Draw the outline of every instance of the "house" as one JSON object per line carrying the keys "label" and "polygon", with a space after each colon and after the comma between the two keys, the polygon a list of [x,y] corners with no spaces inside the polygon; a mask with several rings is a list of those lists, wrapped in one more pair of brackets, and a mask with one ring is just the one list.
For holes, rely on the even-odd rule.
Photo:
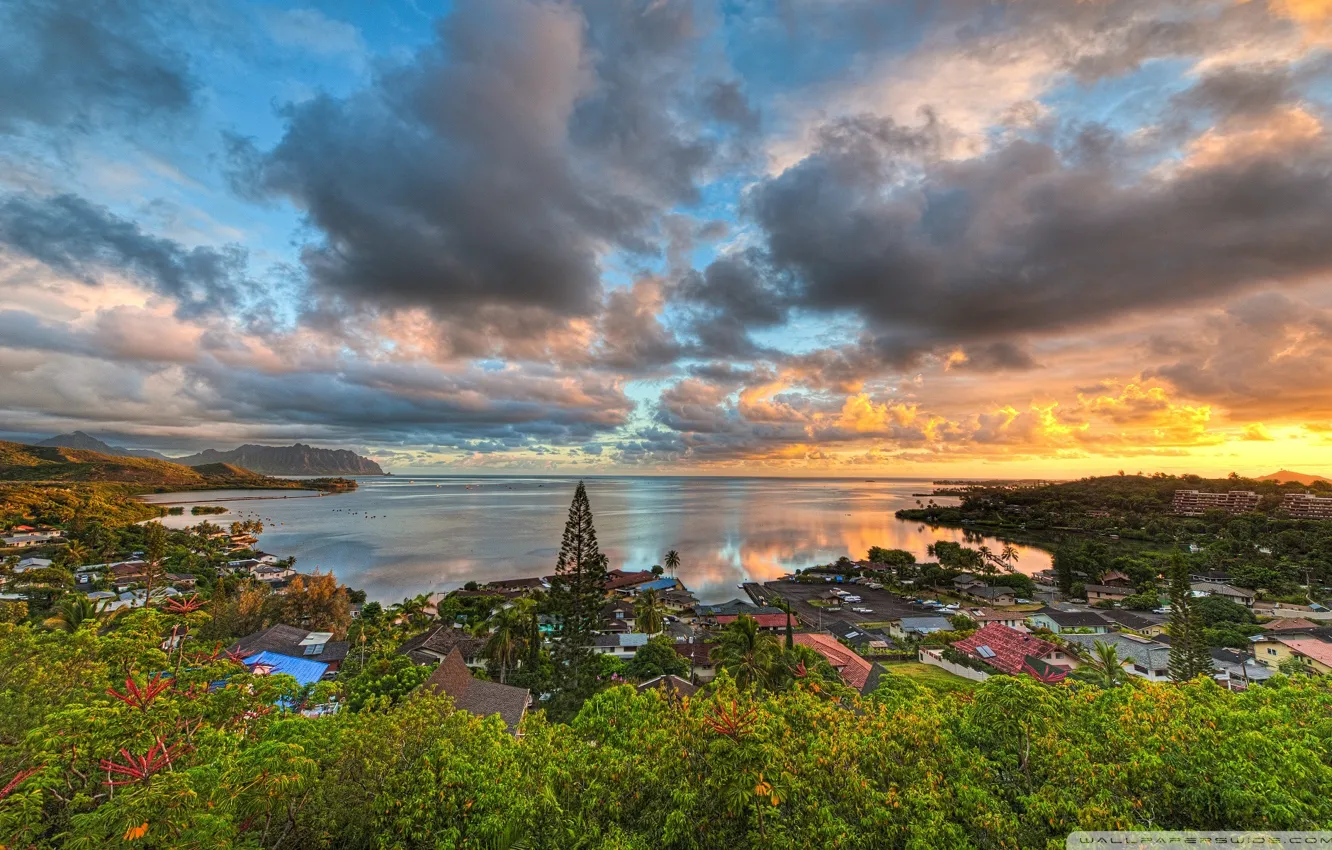
{"label": "house", "polygon": [[347,641],[335,641],[331,632],[315,632],[284,624],[275,625],[242,638],[231,648],[232,652],[245,656],[266,652],[324,663],[329,675],[335,674],[348,653],[349,645]]}
{"label": "house", "polygon": [[717,644],[713,643],[697,642],[681,643],[677,642],[674,646],[676,653],[689,660],[691,665],[691,678],[700,683],[710,682],[715,676],[716,664],[711,655]]}
{"label": "house", "polygon": [[484,668],[487,660],[482,656],[486,640],[471,635],[463,630],[447,624],[434,626],[425,632],[410,639],[397,648],[397,654],[408,656],[414,663],[428,665],[439,664],[456,649],[459,653],[465,665],[474,668]]}
{"label": "house", "polygon": [[111,564],[107,571],[108,577],[110,581],[120,587],[126,587],[134,583],[146,581],[146,574],[147,562],[139,560]]}
{"label": "house", "polygon": [[900,639],[913,637],[918,638],[933,633],[951,631],[953,626],[946,618],[937,616],[929,617],[905,617],[892,621],[889,625],[889,634]]}
{"label": "house", "polygon": [[1106,610],[1099,615],[1112,626],[1116,626],[1122,631],[1126,630],[1138,633],[1149,637],[1156,637],[1166,633],[1167,618],[1162,615],[1144,613],[1135,611],[1115,610]]}
{"label": "house", "polygon": [[1213,677],[1220,683],[1232,691],[1241,691],[1246,689],[1250,683],[1263,683],[1274,675],[1272,670],[1258,663],[1242,650],[1227,648],[1215,648],[1210,650],[1216,672]]}
{"label": "house", "polygon": [[1101,601],[1109,601],[1116,602],[1133,595],[1133,589],[1117,586],[1098,584],[1085,584],[1086,599],[1090,603]]}
{"label": "house", "polygon": [[699,687],[682,678],[671,674],[665,674],[637,685],[638,692],[643,693],[654,690],[661,692],[669,699],[677,699],[692,696],[697,692]]}
{"label": "house", "polygon": [[[127,608],[138,608],[145,607],[148,603],[148,594],[146,589],[120,592],[115,601],[109,603],[106,607],[106,611],[115,611]],[[153,602],[158,602],[171,597],[181,596],[178,591],[168,586],[160,586],[153,589],[152,596]]]}
{"label": "house", "polygon": [[1194,596],[1217,596],[1247,607],[1253,607],[1256,596],[1252,591],[1226,584],[1208,581],[1194,581],[1190,586]]}
{"label": "house", "polygon": [[292,676],[302,688],[319,681],[329,674],[329,665],[313,659],[297,657],[270,651],[262,651],[243,657],[243,663],[254,675],[270,675],[283,674]]}
{"label": "house", "polygon": [[1100,582],[1100,585],[1118,588],[1127,589],[1132,593],[1134,586],[1132,581],[1128,575],[1118,570],[1110,570],[1103,575]]}
{"label": "house", "polygon": [[1088,611],[1069,611],[1057,609],[1047,606],[1027,616],[1028,624],[1034,628],[1044,628],[1056,634],[1075,632],[1103,634],[1109,631],[1109,624],[1100,614]]}
{"label": "house", "polygon": [[29,557],[20,560],[13,569],[14,574],[20,574],[32,569],[43,569],[50,568],[53,563],[52,559]]}
{"label": "house", "polygon": [[632,631],[635,623],[635,612],[632,604],[624,602],[611,602],[603,606],[601,610],[601,620],[603,624],[623,626],[625,631]]}
{"label": "house", "polygon": [[1010,611],[1004,612],[986,608],[968,608],[960,611],[959,613],[981,626],[994,622],[1022,631],[1026,631],[1026,613]]}
{"label": "house", "polygon": [[632,658],[640,647],[646,645],[649,636],[641,633],[619,633],[621,634],[594,635],[592,650],[595,654],[611,655],[615,657],[627,660]]}
{"label": "house", "polygon": [[25,548],[59,542],[63,540],[62,533],[58,531],[49,532],[27,531],[5,536],[0,539],[4,547]]}
{"label": "house", "polygon": [[1113,646],[1124,670],[1131,675],[1151,681],[1166,681],[1170,679],[1168,670],[1170,647],[1164,644],[1134,635],[1113,632],[1102,635],[1078,634],[1062,635],[1063,639],[1082,648],[1088,654],[1093,653],[1095,643],[1099,642]]}
{"label": "house", "polygon": [[1016,594],[1013,589],[1005,586],[974,586],[965,591],[971,597],[983,600],[993,605],[1008,606],[1016,604]]}
{"label": "house", "polygon": [[[738,620],[740,616],[749,616],[756,621],[760,629],[770,631],[777,631],[785,629],[788,621],[786,612],[764,613],[752,615],[743,614],[739,615],[724,615],[716,616],[713,620],[717,627],[724,627]],[[799,627],[799,620],[793,613],[789,619],[793,627]]]}
{"label": "house", "polygon": [[452,701],[455,708],[483,717],[498,715],[511,733],[517,734],[521,723],[530,702],[530,691],[526,689],[474,678],[459,649],[455,647],[445,658],[422,686],[426,690],[436,694],[447,695]]}
{"label": "house", "polygon": [[277,564],[269,564],[262,563],[251,570],[251,575],[255,580],[271,584],[287,580],[295,576],[296,572],[291,567]]}
{"label": "house", "polygon": [[960,593],[969,593],[973,588],[986,586],[981,579],[974,575],[969,573],[963,573],[953,579],[952,583],[955,590]]}
{"label": "house", "polygon": [[197,579],[195,575],[185,574],[167,573],[164,577],[167,583],[176,588],[183,591],[191,591],[195,589],[197,585]]}
{"label": "house", "polygon": [[517,591],[525,594],[541,590],[549,590],[549,584],[544,578],[538,577],[531,578],[505,579],[488,582],[482,586],[486,589],[508,592]]}
{"label": "house", "polygon": [[808,647],[824,657],[833,668],[837,670],[844,684],[858,691],[862,690],[868,682],[872,666],[870,662],[844,646],[833,636],[821,632],[811,634],[798,634],[794,636],[794,644]]}
{"label": "house", "polygon": [[1253,647],[1256,660],[1272,668],[1277,668],[1282,663],[1293,658],[1299,661],[1314,672],[1321,674],[1332,674],[1332,644],[1314,637],[1269,636],[1264,635],[1253,638]]}
{"label": "house", "polygon": [[666,611],[675,614],[692,613],[698,604],[697,598],[690,592],[678,587],[662,592],[659,596],[659,600]]}
{"label": "house", "polygon": [[1018,675],[1025,673],[1043,681],[1057,681],[1067,675],[1068,670],[1076,666],[1077,660],[1069,657],[1062,649],[1052,643],[997,623],[991,623],[978,630],[968,638],[952,643],[954,649],[1010,675]]}

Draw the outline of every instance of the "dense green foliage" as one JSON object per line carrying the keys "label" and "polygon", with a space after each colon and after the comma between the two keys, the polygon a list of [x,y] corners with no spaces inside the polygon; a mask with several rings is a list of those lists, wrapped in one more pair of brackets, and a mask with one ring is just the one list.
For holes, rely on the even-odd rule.
{"label": "dense green foliage", "polygon": [[[943,694],[891,675],[870,700],[801,683],[771,696],[739,692],[724,678],[711,694],[680,702],[618,686],[592,697],[568,726],[529,716],[520,739],[507,734],[497,718],[481,720],[419,692],[330,716],[307,718],[273,707],[276,698],[301,699],[286,677],[255,677],[199,648],[168,656],[159,646],[170,621],[153,612],[135,612],[105,634],[0,626],[0,786],[22,777],[0,803],[0,843],[20,847],[452,848],[501,846],[518,838],[532,848],[808,848],[1062,847],[1066,833],[1077,828],[1328,828],[1332,817],[1332,693],[1325,681],[1300,678],[1234,695],[1205,679],[1180,686],[1133,681],[1104,689],[1079,683],[1045,687],[1026,677],[996,677],[968,694]],[[156,670],[177,677],[151,697]]]}

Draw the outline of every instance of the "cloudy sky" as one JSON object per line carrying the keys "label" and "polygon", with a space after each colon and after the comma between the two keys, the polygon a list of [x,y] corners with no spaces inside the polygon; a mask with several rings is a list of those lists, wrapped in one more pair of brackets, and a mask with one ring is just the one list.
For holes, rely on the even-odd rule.
{"label": "cloudy sky", "polygon": [[1332,0],[490,0],[282,3],[12,0],[0,8],[0,433],[22,439],[81,429],[118,443],[172,452],[294,440],[361,450],[395,469],[951,476],[1064,476],[1116,471],[1332,470]]}

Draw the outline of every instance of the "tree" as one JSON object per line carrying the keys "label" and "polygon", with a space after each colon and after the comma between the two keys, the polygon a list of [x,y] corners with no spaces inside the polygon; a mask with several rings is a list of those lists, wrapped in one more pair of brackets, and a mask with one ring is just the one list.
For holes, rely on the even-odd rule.
{"label": "tree", "polygon": [[50,617],[43,621],[43,626],[48,629],[70,632],[77,631],[83,624],[96,621],[105,610],[105,604],[95,602],[82,594],[63,597],[55,606]]}
{"label": "tree", "polygon": [[636,626],[638,631],[650,635],[660,634],[664,627],[664,611],[657,590],[649,589],[641,592],[638,596],[635,607]]}
{"label": "tree", "polygon": [[689,676],[689,661],[675,651],[673,642],[666,636],[653,637],[643,646],[639,648],[626,666],[626,675],[637,681],[645,681],[664,675]]}
{"label": "tree", "polygon": [[1176,554],[1171,558],[1167,569],[1170,585],[1171,611],[1169,625],[1170,638],[1169,671],[1173,681],[1187,681],[1202,675],[1210,675],[1214,666],[1209,654],[1201,620],[1191,590],[1188,565],[1181,555]]}
{"label": "tree", "polygon": [[526,643],[529,632],[527,620],[531,615],[522,607],[515,605],[514,607],[499,609],[490,620],[491,632],[484,648],[485,655],[499,666],[499,682],[505,684],[508,670],[517,666],[526,649]]}
{"label": "tree", "polygon": [[557,621],[554,643],[557,667],[565,688],[577,697],[589,694],[595,685],[593,667],[595,661],[591,649],[599,623],[607,572],[607,559],[599,550],[591,510],[584,483],[579,481],[571,503],[549,596],[551,609]]}
{"label": "tree", "polygon": [[666,567],[670,572],[673,577],[681,564],[681,559],[677,550],[672,549],[665,554],[664,561]]}
{"label": "tree", "polygon": [[791,603],[784,598],[778,598],[772,602],[773,606],[778,608],[786,615],[785,634],[785,648],[788,652],[794,648],[793,627],[793,607]]}
{"label": "tree", "polygon": [[665,572],[663,567],[659,564],[655,564],[650,568],[650,572],[656,577],[660,578]]}
{"label": "tree", "polygon": [[760,690],[773,687],[780,675],[780,649],[775,636],[760,629],[756,620],[748,615],[741,615],[723,629],[717,646],[713,651],[715,661],[734,678],[737,686],[742,689],[756,688]]}
{"label": "tree", "polygon": [[1123,668],[1114,645],[1096,639],[1083,663],[1074,674],[1078,678],[1104,688],[1116,687],[1126,681],[1128,674]]}
{"label": "tree", "polygon": [[351,621],[350,608],[345,587],[338,584],[333,573],[316,573],[310,576],[297,575],[289,584],[284,594],[279,597],[279,618],[283,622],[311,630],[332,632],[339,639],[345,635]]}
{"label": "tree", "polygon": [[162,564],[165,557],[168,540],[168,530],[159,522],[152,522],[144,525],[145,563],[144,570],[145,582],[145,604],[151,604],[156,587],[165,582],[165,573]]}

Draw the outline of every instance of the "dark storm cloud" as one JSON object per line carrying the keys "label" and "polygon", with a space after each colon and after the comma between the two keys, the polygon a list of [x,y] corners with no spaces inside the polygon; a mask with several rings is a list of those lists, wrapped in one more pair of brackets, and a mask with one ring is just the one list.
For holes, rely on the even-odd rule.
{"label": "dark storm cloud", "polygon": [[270,152],[232,143],[239,181],[248,193],[290,197],[325,238],[306,247],[304,260],[321,295],[384,306],[426,306],[441,314],[466,315],[484,305],[533,306],[557,317],[592,314],[600,302],[599,254],[615,246],[632,252],[653,252],[656,218],[666,205],[695,200],[701,171],[715,163],[720,141],[700,120],[703,109],[687,100],[698,43],[691,2],[588,2],[579,8],[517,0],[464,0],[439,26],[437,39],[407,64],[380,74],[372,88],[345,99],[323,96],[288,109],[286,134]]}
{"label": "dark storm cloud", "polygon": [[155,114],[179,112],[189,107],[194,87],[186,58],[168,45],[157,18],[166,7],[129,0],[12,0],[0,5],[0,115],[0,133],[17,132],[23,125],[88,129],[111,123],[130,125]]}
{"label": "dark storm cloud", "polygon": [[246,277],[247,252],[237,246],[188,248],[172,240],[148,234],[136,224],[72,194],[47,197],[0,195],[0,245],[10,253],[33,258],[59,273],[96,285],[108,274],[126,274],[162,295],[177,299],[180,315],[197,315],[210,312],[236,313],[254,286]]}
{"label": "dark storm cloud", "polygon": [[1323,142],[1214,160],[1165,175],[1125,169],[1117,156],[1086,156],[1042,142],[1018,139],[970,161],[921,161],[929,136],[880,122],[865,126],[842,123],[813,155],[752,191],[748,206],[766,236],[769,263],[799,280],[798,303],[821,311],[856,310],[868,321],[879,347],[921,351],[941,343],[988,343],[1018,335],[1084,326],[1127,312],[1197,303],[1269,283],[1298,280],[1332,268],[1332,244],[1326,224],[1332,214],[1332,156]]}

